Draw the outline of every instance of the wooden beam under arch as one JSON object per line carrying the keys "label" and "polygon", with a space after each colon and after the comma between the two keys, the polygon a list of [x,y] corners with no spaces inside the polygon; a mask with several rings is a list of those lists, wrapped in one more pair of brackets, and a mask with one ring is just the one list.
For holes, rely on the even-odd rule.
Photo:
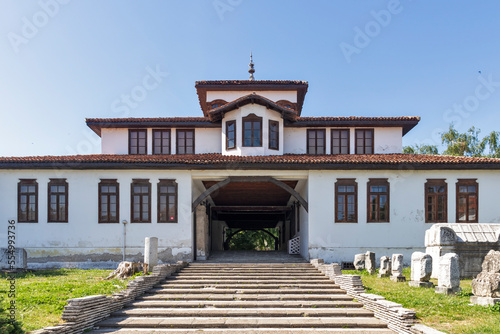
{"label": "wooden beam under arch", "polygon": [[199,195],[197,199],[193,202],[192,207],[193,212],[200,203],[214,192],[230,183],[236,182],[239,183],[252,183],[259,182],[264,183],[266,182],[271,183],[281,188],[286,191],[298,201],[304,208],[308,213],[308,203],[299,193],[289,186],[283,182],[276,179],[272,177],[262,176],[233,176],[226,179],[217,183]]}

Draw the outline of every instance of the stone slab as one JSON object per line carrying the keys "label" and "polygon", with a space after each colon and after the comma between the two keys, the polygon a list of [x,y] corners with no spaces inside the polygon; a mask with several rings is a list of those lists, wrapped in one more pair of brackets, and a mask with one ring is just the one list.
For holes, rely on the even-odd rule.
{"label": "stone slab", "polygon": [[450,295],[459,293],[461,290],[461,288],[459,287],[453,288],[449,288],[441,286],[436,286],[435,289],[435,293],[445,294]]}
{"label": "stone slab", "polygon": [[430,288],[434,287],[434,284],[431,282],[412,281],[411,281],[409,282],[409,286],[413,287],[422,288]]}
{"label": "stone slab", "polygon": [[475,296],[471,296],[470,299],[471,303],[474,304],[483,306],[494,305],[497,303],[500,303],[500,298],[484,297]]}

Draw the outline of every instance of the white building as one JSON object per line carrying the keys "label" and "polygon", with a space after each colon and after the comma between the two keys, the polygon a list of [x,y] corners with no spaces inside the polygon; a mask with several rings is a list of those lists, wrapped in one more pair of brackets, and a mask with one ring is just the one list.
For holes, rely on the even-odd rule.
{"label": "white building", "polygon": [[[323,258],[328,262],[352,262],[354,254],[371,250],[379,256],[402,252],[408,260],[414,250],[424,251],[424,232],[434,223],[500,223],[500,207],[496,189],[500,188],[500,159],[413,155],[402,154],[402,137],[419,123],[419,117],[301,117],[302,107],[309,84],[302,81],[275,81],[235,80],[197,82],[196,87],[203,117],[87,119],[87,125],[102,139],[102,155],[0,158],[0,208],[5,224],[9,218],[16,221],[16,246],[28,252],[28,267],[35,268],[58,266],[85,267],[114,267],[125,255],[128,260],[141,261],[145,237],[159,237],[159,260],[164,261],[206,259],[213,250],[223,250],[224,232],[227,227],[250,229],[279,227],[279,248],[286,251],[290,239],[300,237],[300,254],[305,258]],[[6,248],[7,238],[2,238],[1,245]]]}

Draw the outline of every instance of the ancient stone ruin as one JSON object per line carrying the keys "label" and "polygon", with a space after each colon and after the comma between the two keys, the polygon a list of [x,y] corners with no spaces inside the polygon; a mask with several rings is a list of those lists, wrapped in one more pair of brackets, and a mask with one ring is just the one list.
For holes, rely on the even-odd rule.
{"label": "ancient stone ruin", "polygon": [[484,258],[491,249],[500,251],[500,224],[463,224],[454,223],[450,224],[434,224],[431,228],[426,231],[425,239],[426,253],[432,255],[434,266],[431,278],[438,278],[438,268],[439,258],[448,253],[454,253],[458,254],[459,258],[460,278],[473,278],[481,272],[481,265]]}
{"label": "ancient stone ruin", "polygon": [[493,305],[498,302],[500,302],[500,251],[491,250],[486,256],[482,264],[482,271],[472,282],[472,292],[475,296],[471,296],[471,302],[475,304],[484,305]]}
{"label": "ancient stone ruin", "polygon": [[390,278],[392,281],[397,282],[405,282],[406,278],[403,274],[403,255],[401,254],[393,254],[392,257],[392,274]]}
{"label": "ancient stone ruin", "polygon": [[427,287],[429,288],[434,286],[433,282],[428,282],[431,277],[432,269],[432,257],[428,254],[420,252],[414,252],[411,257],[411,280],[409,283],[410,286],[415,287]]}
{"label": "ancient stone ruin", "polygon": [[366,269],[370,275],[374,275],[376,272],[376,271],[375,253],[367,251],[365,255],[365,265]]}
{"label": "ancient stone ruin", "polygon": [[382,256],[380,260],[380,267],[378,277],[389,277],[391,274],[391,259],[387,256]]}
{"label": "ancient stone ruin", "polygon": [[450,294],[455,294],[461,291],[460,284],[459,257],[457,254],[452,253],[448,253],[440,257],[438,269],[439,270],[438,279],[438,285],[435,289],[435,293]]}
{"label": "ancient stone ruin", "polygon": [[365,269],[365,262],[366,254],[364,253],[360,254],[356,254],[354,258],[354,262],[353,263],[356,270],[361,270]]}

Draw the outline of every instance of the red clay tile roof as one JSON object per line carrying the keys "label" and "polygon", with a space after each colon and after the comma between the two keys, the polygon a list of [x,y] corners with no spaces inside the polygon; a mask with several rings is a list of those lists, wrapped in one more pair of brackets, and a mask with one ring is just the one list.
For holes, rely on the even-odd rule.
{"label": "red clay tile roof", "polygon": [[8,157],[0,158],[0,169],[128,169],[264,169],[295,169],[348,170],[355,169],[361,170],[384,169],[409,170],[428,169],[500,169],[500,159],[428,155],[394,154],[359,155],[323,155],[319,156],[290,154],[269,156],[224,156],[218,152],[209,154],[181,155],[107,155],[103,154],[91,155],[59,156],[17,157]]}
{"label": "red clay tile roof", "polygon": [[231,111],[247,104],[253,103],[265,106],[269,109],[271,109],[283,114],[287,119],[292,121],[297,118],[297,113],[293,109],[284,107],[265,97],[258,94],[253,93],[241,97],[228,103],[218,107],[210,110],[208,114],[211,120],[217,121],[223,118],[224,113]]}
{"label": "red clay tile roof", "polygon": [[101,136],[101,128],[121,128],[154,127],[220,127],[222,124],[213,122],[207,117],[157,117],[155,118],[87,118],[86,123],[95,133]]}
{"label": "red clay tile roof", "polygon": [[204,85],[308,85],[308,81],[290,80],[204,80],[200,81],[196,81],[195,84],[196,87]]}

